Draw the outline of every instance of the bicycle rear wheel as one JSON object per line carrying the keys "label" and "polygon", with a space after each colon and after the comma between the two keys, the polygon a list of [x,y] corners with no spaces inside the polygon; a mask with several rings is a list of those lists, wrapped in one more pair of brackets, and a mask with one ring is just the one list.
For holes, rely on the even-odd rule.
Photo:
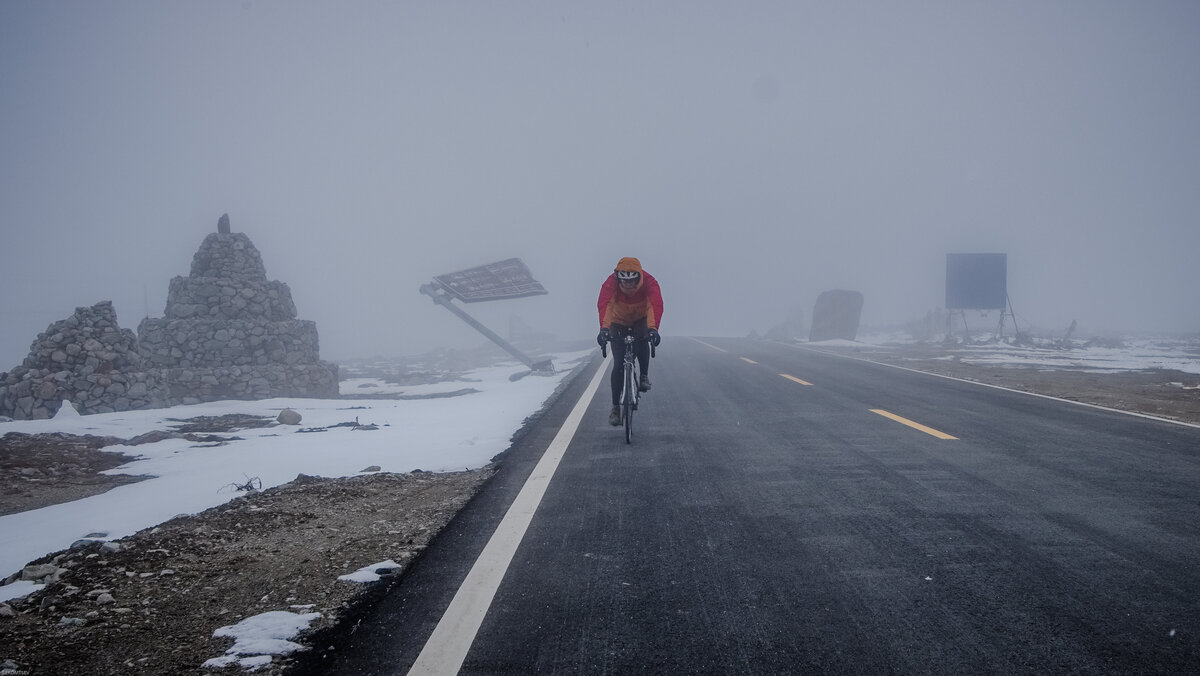
{"label": "bicycle rear wheel", "polygon": [[625,370],[625,384],[623,406],[623,416],[625,428],[625,435],[627,444],[631,444],[632,438],[632,416],[635,408],[636,386],[633,382],[633,374],[634,370],[631,365],[627,364]]}

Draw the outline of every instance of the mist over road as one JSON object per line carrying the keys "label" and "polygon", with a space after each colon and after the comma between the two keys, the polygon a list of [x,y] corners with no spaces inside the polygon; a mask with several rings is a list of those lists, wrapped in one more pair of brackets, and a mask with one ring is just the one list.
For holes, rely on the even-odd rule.
{"label": "mist over road", "polygon": [[1195,255],[1199,250],[1200,120],[1200,4],[1189,0],[1046,2],[721,2],[498,3],[250,1],[96,2],[0,2],[0,268],[0,371],[22,363],[35,336],[79,307],[111,299],[123,329],[163,315],[172,278],[187,274],[193,253],[223,214],[261,250],[268,280],[288,283],[300,318],[316,322],[325,361],[417,355],[444,347],[470,348],[478,338],[417,290],[433,276],[520,256],[550,295],[477,307],[482,324],[503,327],[514,314],[531,327],[569,337],[590,331],[597,288],[620,258],[633,255],[662,284],[671,333],[735,336],[766,332],[836,288],[863,293],[863,326],[904,326],[943,306],[947,253],[1006,253],[1007,291],[1022,327],[1060,336],[1077,320],[1079,335],[1200,331]]}
{"label": "mist over road", "polygon": [[[462,673],[766,673],[819,671],[872,673],[1193,672],[1200,668],[1200,582],[1194,572],[1199,556],[1200,429],[1010,392],[767,342],[673,337],[664,342],[652,367],[653,388],[635,419],[634,444],[607,423],[607,380],[603,381],[551,480],[462,664]],[[590,380],[594,363],[519,441],[495,478],[414,566],[402,582],[322,666],[329,673],[406,673],[514,496]]]}

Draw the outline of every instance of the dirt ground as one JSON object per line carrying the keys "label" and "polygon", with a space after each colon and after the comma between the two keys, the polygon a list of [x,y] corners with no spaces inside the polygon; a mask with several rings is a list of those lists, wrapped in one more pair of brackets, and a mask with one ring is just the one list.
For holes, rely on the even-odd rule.
{"label": "dirt ground", "polygon": [[[206,660],[222,656],[234,640],[212,636],[215,629],[270,610],[322,614],[297,641],[308,646],[320,645],[321,635],[339,623],[352,622],[379,597],[494,472],[490,467],[462,473],[367,474],[343,479],[301,478],[267,491],[252,491],[222,506],[173,520],[115,542],[84,541],[31,563],[25,576],[48,575],[49,584],[40,592],[0,605],[0,673],[69,675],[221,673],[200,667]],[[910,349],[848,354],[964,379],[1200,424],[1200,376],[1171,371],[1108,373],[966,364],[933,350]],[[139,478],[97,474],[129,459],[97,449],[114,442],[105,438],[8,434],[0,438],[0,516],[92,495]],[[273,424],[270,420],[194,419],[171,433],[202,435]],[[365,565],[389,560],[400,566],[369,586],[336,579]],[[291,664],[287,657],[278,657],[254,673],[283,675]]]}
{"label": "dirt ground", "polygon": [[[223,505],[195,515],[183,516],[111,543],[84,540],[27,565],[25,578],[51,575],[43,591],[0,605],[0,673],[54,675],[222,673],[200,667],[206,660],[221,657],[235,641],[213,636],[214,630],[271,610],[322,614],[304,634],[304,642],[317,645],[323,632],[370,606],[461,508],[494,471],[493,467],[458,473],[367,474],[338,480],[302,476],[278,488],[249,492]],[[96,474],[132,459],[97,449],[115,439],[10,433],[0,439],[0,516],[85,497],[142,478]],[[380,582],[368,585],[336,579],[368,565],[391,560],[400,567],[385,570]],[[212,419],[188,420],[189,438],[204,442],[204,433],[236,432],[239,423]],[[277,657],[255,674],[283,674],[289,660]],[[268,425],[264,419],[239,424]]]}

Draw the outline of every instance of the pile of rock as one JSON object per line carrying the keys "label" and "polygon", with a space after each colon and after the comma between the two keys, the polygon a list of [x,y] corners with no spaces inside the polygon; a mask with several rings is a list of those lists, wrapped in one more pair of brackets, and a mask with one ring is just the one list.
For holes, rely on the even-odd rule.
{"label": "pile of rock", "polygon": [[111,302],[105,301],[54,324],[35,341],[23,365],[0,375],[0,415],[21,419],[53,417],[64,400],[72,401],[80,413],[96,413],[230,399],[262,399],[276,397],[336,397],[338,393],[338,366],[320,360],[316,323],[299,319],[287,284],[267,279],[260,253],[245,234],[228,232],[228,217],[222,217],[218,232],[208,235],[194,256],[189,277],[175,277],[170,283],[165,317],[142,320],[136,338],[132,331],[119,329]]}
{"label": "pile of rock", "polygon": [[170,403],[194,403],[224,399],[258,399],[283,396],[337,397],[337,366],[319,360],[319,342],[315,322],[296,319],[296,309],[287,284],[268,280],[259,252],[245,234],[219,232],[208,235],[193,258],[190,275],[171,280],[164,318],[144,319],[139,327],[140,350],[150,364],[166,369]]}
{"label": "pile of rock", "polygon": [[64,400],[73,402],[79,413],[97,413],[158,407],[164,404],[166,391],[160,369],[147,369],[133,332],[118,326],[115,312],[110,300],[92,306],[77,308],[72,316],[50,325],[34,342],[23,364],[0,376],[0,414],[19,419],[39,419],[54,416]]}

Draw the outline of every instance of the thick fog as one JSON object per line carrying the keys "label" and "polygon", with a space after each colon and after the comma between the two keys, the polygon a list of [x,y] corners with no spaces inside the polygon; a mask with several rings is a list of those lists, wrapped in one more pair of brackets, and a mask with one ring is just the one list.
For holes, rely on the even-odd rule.
{"label": "thick fog", "polygon": [[597,288],[621,256],[637,256],[663,286],[663,336],[760,334],[799,308],[808,319],[819,292],[841,288],[864,293],[864,325],[904,324],[943,304],[946,253],[1008,253],[1008,293],[1021,323],[1063,332],[1076,319],[1082,331],[1199,331],[1200,3],[1192,2],[507,2],[7,2],[0,10],[0,371],[20,363],[36,334],[81,306],[112,299],[124,329],[163,312],[170,278],[188,274],[192,255],[223,213],[259,247],[269,277],[289,284],[301,318],[317,321],[324,359],[415,354],[440,345],[478,345],[482,337],[417,291],[433,275],[519,255],[550,295],[466,308],[504,335],[511,315],[562,338],[595,336]]}

